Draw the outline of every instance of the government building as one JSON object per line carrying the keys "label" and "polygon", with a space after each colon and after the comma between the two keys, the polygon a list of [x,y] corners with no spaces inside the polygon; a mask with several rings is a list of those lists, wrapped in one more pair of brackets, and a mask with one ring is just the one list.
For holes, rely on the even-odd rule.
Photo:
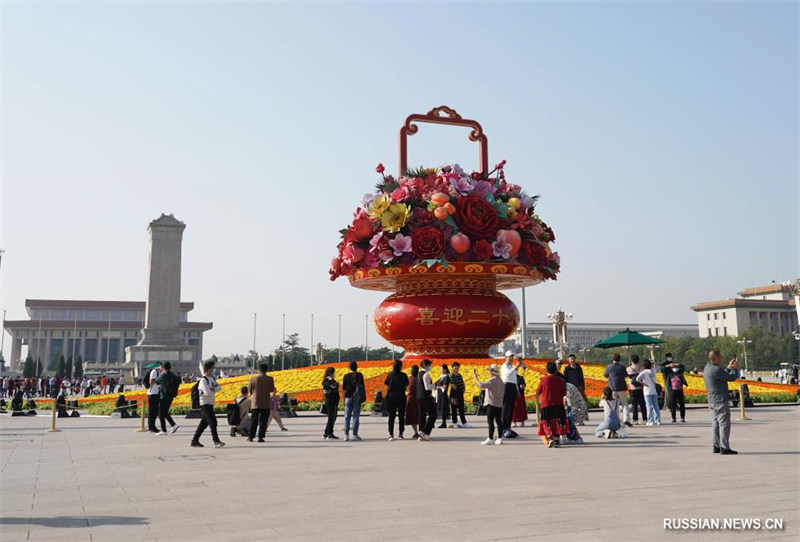
{"label": "government building", "polygon": [[[29,299],[25,304],[29,320],[5,320],[3,330],[11,336],[11,356],[8,362],[12,371],[18,371],[27,354],[40,359],[45,372],[52,371],[58,358],[63,354],[65,358],[81,356],[85,369],[111,370],[124,368],[125,348],[139,343],[145,318],[145,302],[129,301],[98,301]],[[209,322],[189,322],[188,313],[195,307],[193,302],[181,302],[179,322],[180,330],[186,345],[198,348],[198,359],[202,359],[203,333],[212,329],[213,324]],[[27,352],[23,356],[23,347],[27,347]]]}
{"label": "government building", "polygon": [[700,302],[690,308],[697,314],[699,337],[725,336],[737,336],[750,327],[759,327],[771,333],[783,335],[797,331],[798,327],[797,298],[790,286],[778,284],[768,286],[749,288],[739,292],[737,298],[717,301]]}

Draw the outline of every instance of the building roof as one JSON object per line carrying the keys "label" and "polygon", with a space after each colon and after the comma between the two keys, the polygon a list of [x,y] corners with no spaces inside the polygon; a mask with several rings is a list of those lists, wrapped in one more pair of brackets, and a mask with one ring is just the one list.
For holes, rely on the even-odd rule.
{"label": "building roof", "polygon": [[[139,309],[144,310],[147,303],[138,301],[113,301],[91,300],[59,300],[37,299],[26,299],[25,304],[26,308],[49,308],[82,309],[126,309],[130,310]],[[194,307],[194,302],[180,302],[180,310],[191,311]]]}
{"label": "building roof", "polygon": [[[42,328],[51,329],[61,329],[70,330],[74,328],[82,330],[107,330],[109,326],[108,320],[93,321],[75,320],[43,320],[41,324]],[[38,329],[40,324],[39,320],[6,320],[3,325],[7,329]],[[213,329],[213,323],[209,322],[180,322],[179,326],[181,330],[202,331],[207,331]],[[141,322],[121,321],[112,321],[110,322],[110,330],[137,330],[141,329]]]}
{"label": "building roof", "polygon": [[786,300],[774,300],[752,299],[744,298],[746,299],[733,299],[717,301],[704,302],[698,303],[690,307],[692,311],[699,312],[709,310],[728,308],[750,308],[773,309],[792,309],[796,306],[794,299]]}
{"label": "building roof", "polygon": [[767,294],[772,293],[776,293],[784,291],[785,287],[781,284],[771,284],[773,285],[758,287],[748,288],[741,291],[736,294],[743,297]]}
{"label": "building roof", "polygon": [[[671,329],[676,330],[692,329],[696,330],[697,324],[653,323],[585,323],[570,322],[567,327],[571,330],[613,330],[620,331],[627,328],[639,330],[642,329],[652,330],[663,329]],[[545,329],[552,330],[553,322],[527,322],[527,329]]]}

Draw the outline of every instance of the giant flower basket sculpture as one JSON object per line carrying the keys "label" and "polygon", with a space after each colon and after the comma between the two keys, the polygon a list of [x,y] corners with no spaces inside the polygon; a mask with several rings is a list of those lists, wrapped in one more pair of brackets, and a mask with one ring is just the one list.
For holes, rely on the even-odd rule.
{"label": "giant flower basket sculpture", "polygon": [[[553,231],[535,212],[538,196],[528,196],[521,187],[505,181],[504,159],[489,172],[487,139],[478,121],[460,118],[457,112],[443,105],[425,114],[410,114],[400,131],[399,177],[388,176],[380,163],[376,169],[381,176],[376,192],[365,196],[350,225],[341,231],[342,239],[330,270],[331,280],[346,275],[354,287],[395,292],[380,304],[374,315],[374,325],[381,337],[405,350],[407,360],[423,358],[487,358],[489,348],[507,338],[519,325],[519,313],[514,303],[497,290],[527,287],[556,277],[560,267],[559,257],[549,246],[556,240]],[[407,169],[407,136],[418,132],[416,121],[469,127],[469,139],[479,143],[480,171],[467,174],[457,164],[436,168]]]}

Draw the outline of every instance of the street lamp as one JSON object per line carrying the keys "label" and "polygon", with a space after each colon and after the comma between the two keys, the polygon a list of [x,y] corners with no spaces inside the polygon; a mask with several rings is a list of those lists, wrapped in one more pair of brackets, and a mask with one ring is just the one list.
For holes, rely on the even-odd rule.
{"label": "street lamp", "polygon": [[746,350],[747,344],[750,344],[754,341],[747,339],[742,339],[738,341],[737,342],[742,345],[743,349],[743,354],[745,362],[745,373],[749,372],[748,371],[748,367],[747,352]]}
{"label": "street lamp", "polygon": [[564,312],[560,306],[555,313],[549,313],[545,316],[552,322],[553,326],[554,341],[556,344],[558,349],[559,359],[563,358],[564,354],[563,350],[567,342],[567,322],[573,318],[573,314]]}
{"label": "street lamp", "polygon": [[588,348],[583,348],[579,351],[583,353],[583,362],[586,363],[586,353],[592,349]]}

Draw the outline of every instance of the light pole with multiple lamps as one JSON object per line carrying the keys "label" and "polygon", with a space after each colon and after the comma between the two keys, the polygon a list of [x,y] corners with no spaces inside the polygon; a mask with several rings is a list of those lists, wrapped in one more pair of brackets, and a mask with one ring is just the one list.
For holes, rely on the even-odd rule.
{"label": "light pole with multiple lamps", "polygon": [[564,347],[567,342],[567,322],[573,318],[573,314],[564,312],[560,306],[555,313],[549,313],[545,316],[553,323],[554,342],[557,344],[559,359],[563,359],[564,353]]}

